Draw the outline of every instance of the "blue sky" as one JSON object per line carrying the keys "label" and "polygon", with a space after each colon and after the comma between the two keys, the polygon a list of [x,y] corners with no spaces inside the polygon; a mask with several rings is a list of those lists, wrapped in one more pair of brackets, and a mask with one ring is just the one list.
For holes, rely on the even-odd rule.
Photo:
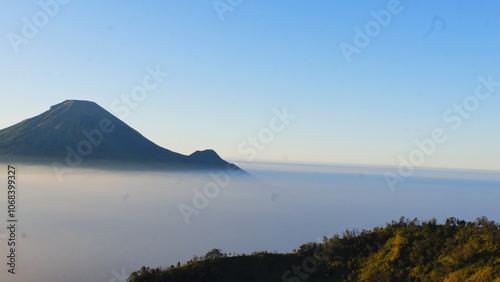
{"label": "blue sky", "polygon": [[[421,166],[500,170],[499,129],[500,88],[477,106],[456,130],[443,119],[443,114],[475,93],[480,76],[500,82],[499,3],[492,1],[398,1],[266,1],[262,0],[220,1],[221,5],[235,4],[220,17],[211,1],[70,1],[42,0],[41,3],[52,3],[52,16],[24,43],[12,46],[12,34],[23,37],[24,18],[33,24],[42,20],[44,11],[38,1],[4,1],[0,3],[0,91],[2,95],[0,129],[37,114],[66,99],[93,100],[114,114],[113,103],[142,83],[150,68],[170,73],[123,120],[159,145],[188,155],[198,149],[213,148],[224,158],[234,160],[357,164],[399,165],[401,157],[407,159],[418,148],[414,141],[430,138],[434,129],[442,128],[448,138],[427,156]],[[339,46],[342,42],[355,46],[356,28],[365,31],[376,20],[372,13],[390,12],[390,20],[371,33],[370,42],[347,60]],[[276,114],[272,111],[284,109],[295,116],[284,128],[260,144],[253,154],[247,153],[253,148],[247,138],[269,132],[269,123]],[[395,5],[398,13],[388,11]]]}

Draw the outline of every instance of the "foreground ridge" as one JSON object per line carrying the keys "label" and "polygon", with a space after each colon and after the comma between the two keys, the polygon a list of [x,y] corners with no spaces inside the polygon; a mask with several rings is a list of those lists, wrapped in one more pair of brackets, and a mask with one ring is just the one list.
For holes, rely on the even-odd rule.
{"label": "foreground ridge", "polygon": [[403,217],[398,221],[393,221],[384,227],[377,227],[369,231],[346,230],[342,236],[337,235],[331,238],[324,238],[322,243],[307,243],[291,253],[282,254],[265,252],[258,252],[250,255],[226,254],[218,249],[211,250],[203,257],[195,257],[183,265],[172,266],[165,268],[152,268],[144,267],[130,275],[128,282],[185,281],[286,281],[292,282],[307,281],[500,281],[500,225],[483,217],[471,223],[451,217],[443,224],[437,224],[435,218],[429,221],[409,220]]}

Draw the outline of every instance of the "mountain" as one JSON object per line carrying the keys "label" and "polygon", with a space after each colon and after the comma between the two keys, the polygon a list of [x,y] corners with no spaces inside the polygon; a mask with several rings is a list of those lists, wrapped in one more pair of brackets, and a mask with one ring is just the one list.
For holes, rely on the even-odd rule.
{"label": "mountain", "polygon": [[223,160],[215,151],[211,150],[198,151],[188,156],[177,153],[161,147],[151,141],[94,102],[88,101],[68,100],[51,107],[48,111],[4,129],[0,131],[0,162],[6,162],[13,161],[56,165],[69,167],[110,165],[133,168],[182,169],[232,169],[239,172],[243,172],[240,168]]}

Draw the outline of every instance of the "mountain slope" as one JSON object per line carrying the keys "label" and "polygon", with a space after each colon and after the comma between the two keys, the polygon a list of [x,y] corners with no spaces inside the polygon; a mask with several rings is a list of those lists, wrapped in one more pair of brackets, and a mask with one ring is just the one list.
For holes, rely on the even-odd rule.
{"label": "mountain slope", "polygon": [[483,281],[500,281],[500,224],[490,221],[486,217],[482,217],[473,222],[468,222],[454,218],[447,219],[445,224],[437,224],[435,220],[421,222],[416,219],[410,221],[402,217],[399,222],[394,221],[383,228],[377,227],[370,231],[345,231],[342,237],[337,235],[331,238],[324,237],[323,242],[306,243],[293,253],[281,254],[262,252],[246,255],[228,255],[215,248],[202,257],[195,257],[184,264],[162,268],[152,268],[144,267],[130,274],[128,282],[185,281],[216,281],[221,282],[256,281],[287,281],[292,282],[309,281],[313,282],[336,281]]}
{"label": "mountain slope", "polygon": [[123,164],[135,164],[141,166],[152,166],[170,168],[189,168],[200,169],[225,168],[231,165],[219,157],[213,150],[198,151],[189,156],[183,155],[158,146],[94,102],[73,100],[68,100],[51,107],[48,111],[7,128],[0,130],[0,161],[27,161],[41,163],[48,163],[57,162],[72,166],[83,163],[88,164],[108,163]]}

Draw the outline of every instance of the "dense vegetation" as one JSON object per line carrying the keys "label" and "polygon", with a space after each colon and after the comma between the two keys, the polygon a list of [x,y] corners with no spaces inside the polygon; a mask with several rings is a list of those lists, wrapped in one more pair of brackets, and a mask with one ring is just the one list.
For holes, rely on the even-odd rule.
{"label": "dense vegetation", "polygon": [[215,248],[202,257],[195,257],[183,265],[171,266],[167,268],[150,268],[144,267],[130,275],[128,282],[191,281],[281,281],[295,282],[306,281],[481,281],[500,281],[500,225],[483,217],[471,222],[450,218],[443,224],[437,224],[435,219],[428,221],[408,220],[403,217],[399,220],[369,231],[347,231],[341,236],[337,235],[331,238],[323,238],[323,243],[308,243],[288,254],[275,254],[263,252],[246,255],[228,255]]}

